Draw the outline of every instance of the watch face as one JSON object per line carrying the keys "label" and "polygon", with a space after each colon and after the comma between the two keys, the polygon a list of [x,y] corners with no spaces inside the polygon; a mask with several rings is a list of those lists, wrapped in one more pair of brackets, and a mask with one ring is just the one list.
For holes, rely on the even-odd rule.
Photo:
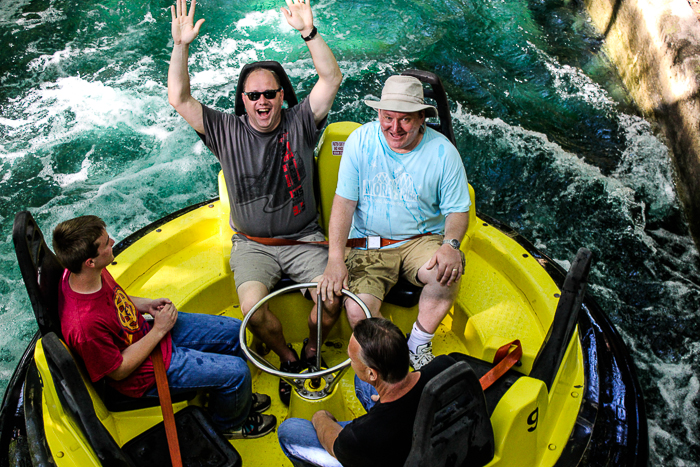
{"label": "watch face", "polygon": [[455,249],[459,249],[460,247],[460,243],[458,240],[454,239],[448,239],[450,240],[446,240],[442,243],[446,243],[448,244]]}

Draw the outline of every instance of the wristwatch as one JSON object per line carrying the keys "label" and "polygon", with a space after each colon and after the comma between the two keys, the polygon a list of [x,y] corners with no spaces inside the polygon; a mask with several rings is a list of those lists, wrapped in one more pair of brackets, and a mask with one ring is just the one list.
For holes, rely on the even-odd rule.
{"label": "wristwatch", "polygon": [[316,37],[318,31],[316,27],[317,26],[314,26],[308,36],[301,36],[304,41],[310,41]]}
{"label": "wristwatch", "polygon": [[444,239],[442,243],[443,244],[448,244],[453,248],[456,250],[459,250],[460,248],[461,243],[459,240],[455,239]]}

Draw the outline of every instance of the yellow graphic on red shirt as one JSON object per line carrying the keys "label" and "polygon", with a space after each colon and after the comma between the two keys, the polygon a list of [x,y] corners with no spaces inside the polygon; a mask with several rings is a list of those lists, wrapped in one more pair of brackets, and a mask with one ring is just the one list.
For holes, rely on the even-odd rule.
{"label": "yellow graphic on red shirt", "polygon": [[136,307],[126,294],[120,287],[115,288],[114,302],[122,328],[126,331],[125,341],[129,344],[131,344],[133,339],[132,333],[139,330],[139,326]]}

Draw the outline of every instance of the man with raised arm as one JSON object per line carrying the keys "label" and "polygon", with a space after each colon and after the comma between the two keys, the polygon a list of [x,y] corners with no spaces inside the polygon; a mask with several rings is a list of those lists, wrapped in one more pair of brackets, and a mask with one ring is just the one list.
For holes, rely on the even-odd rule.
{"label": "man with raised arm", "polygon": [[[204,19],[194,22],[195,4],[193,0],[188,14],[186,0],[177,0],[172,9],[172,33],[174,44],[168,78],[168,101],[196,131],[221,163],[228,191],[231,209],[231,223],[235,230],[230,263],[244,315],[271,290],[284,272],[298,283],[315,282],[322,276],[327,260],[327,248],[313,244],[291,244],[297,242],[313,242],[325,240],[317,220],[317,208],[313,187],[313,151],[342,79],[341,73],[334,56],[314,25],[309,0],[286,0],[288,8],[280,8],[288,23],[299,32],[309,50],[319,78],[307,98],[291,109],[282,109],[284,94],[278,77],[267,68],[253,68],[244,80],[242,100],[247,114],[240,117],[212,110],[191,97],[187,64],[189,47],[198,34]],[[250,321],[252,331],[280,357],[281,369],[288,372],[299,372],[307,362],[311,361],[320,347],[315,332],[316,313],[314,306],[309,317],[310,337],[302,350],[301,361],[284,337],[280,320],[264,305]],[[340,312],[340,300],[334,297],[324,302],[323,337],[329,332]],[[292,387],[280,380],[280,395],[284,403],[288,403]],[[313,290],[311,296],[316,302],[316,294]]]}
{"label": "man with raised arm", "polygon": [[[329,225],[329,261],[319,287],[322,298],[340,294],[341,288],[348,288],[362,299],[374,316],[381,316],[380,308],[385,296],[401,276],[423,289],[420,296],[419,311],[408,341],[411,364],[416,371],[433,359],[432,339],[438,326],[453,304],[464,269],[464,256],[459,247],[468,225],[468,212],[471,204],[465,170],[458,151],[446,137],[425,125],[425,118],[438,116],[435,107],[425,104],[422,84],[418,79],[408,76],[390,76],[383,87],[381,101],[365,100],[366,104],[378,110],[379,119],[355,130],[347,139],[341,161]],[[351,327],[366,317],[356,302],[347,299],[346,308]],[[348,236],[358,242],[344,261],[345,248]]]}
{"label": "man with raised arm", "polygon": [[[82,358],[91,381],[95,382],[103,378],[120,393],[134,398],[158,395],[150,353],[160,344],[170,390],[174,393],[203,389],[209,390],[209,411],[215,424],[228,439],[261,437],[275,429],[275,416],[260,413],[271,406],[270,396],[251,393],[251,375],[239,343],[240,320],[226,317],[201,314],[180,313],[168,298],[150,299],[128,296],[105,268],[115,260],[112,250],[114,242],[107,233],[104,221],[96,216],[82,216],[58,224],[53,233],[53,245],[56,256],[65,269],[60,285],[58,309],[62,332],[67,345]],[[150,326],[141,314],[150,314],[154,319]]]}

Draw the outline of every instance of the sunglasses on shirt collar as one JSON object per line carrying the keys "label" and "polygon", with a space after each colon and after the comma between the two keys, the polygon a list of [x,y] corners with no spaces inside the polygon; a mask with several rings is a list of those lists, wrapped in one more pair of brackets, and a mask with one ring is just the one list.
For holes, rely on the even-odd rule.
{"label": "sunglasses on shirt collar", "polygon": [[282,89],[282,87],[275,90],[268,90],[261,92],[254,91],[252,92],[243,92],[251,101],[255,101],[259,100],[260,96],[263,95],[266,99],[270,100],[274,98]]}

